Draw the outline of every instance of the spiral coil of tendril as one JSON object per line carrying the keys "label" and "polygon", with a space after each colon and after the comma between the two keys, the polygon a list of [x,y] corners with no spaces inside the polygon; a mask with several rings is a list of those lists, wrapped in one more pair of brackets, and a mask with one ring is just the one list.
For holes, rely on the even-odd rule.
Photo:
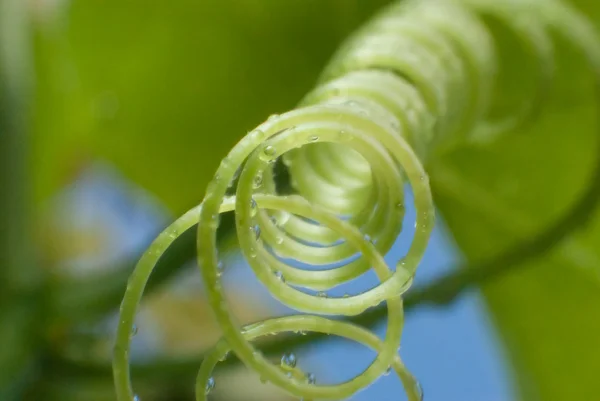
{"label": "spiral coil of tendril", "polygon": [[[344,399],[367,386],[392,367],[400,377],[410,401],[422,398],[418,384],[406,369],[398,356],[403,321],[402,294],[408,289],[426,247],[435,217],[428,179],[422,164],[434,148],[479,135],[494,134],[527,122],[536,112],[553,77],[554,57],[549,27],[559,31],[585,50],[595,67],[600,66],[593,29],[581,16],[558,1],[522,0],[423,0],[391,5],[356,33],[342,47],[323,74],[318,86],[302,100],[297,109],[268,119],[239,142],[223,160],[207,190],[203,203],[180,218],[161,234],[142,257],[131,278],[123,301],[115,351],[114,373],[119,401],[134,399],[128,371],[130,334],[137,307],[155,263],[178,235],[197,223],[198,259],[209,300],[224,336],[202,363],[197,381],[197,400],[202,401],[214,384],[211,377],[214,367],[231,349],[246,366],[291,394],[306,399]],[[317,385],[311,377],[293,366],[273,365],[249,341],[266,334],[313,331],[346,337],[377,350],[377,357],[363,372],[347,382],[335,385]],[[308,315],[275,318],[240,328],[229,313],[220,282],[221,271],[216,248],[216,233],[222,212],[234,211],[240,249],[260,281],[279,301]],[[498,64],[491,34],[479,14],[493,14],[514,31],[533,56],[539,72],[535,93],[508,117],[493,121],[488,116]],[[410,183],[414,196],[416,220],[412,245],[393,271],[382,259],[403,228],[405,183]],[[365,329],[348,323],[328,319],[322,315],[353,316],[385,301],[388,308],[387,332],[383,341]],[[325,291],[362,275],[372,267],[382,284],[361,294],[339,298],[310,294],[301,290]],[[275,161],[282,160],[291,175],[291,193],[283,195],[274,182]],[[289,259],[322,268],[306,270],[294,266]],[[234,196],[227,196],[232,183],[237,182]]]}

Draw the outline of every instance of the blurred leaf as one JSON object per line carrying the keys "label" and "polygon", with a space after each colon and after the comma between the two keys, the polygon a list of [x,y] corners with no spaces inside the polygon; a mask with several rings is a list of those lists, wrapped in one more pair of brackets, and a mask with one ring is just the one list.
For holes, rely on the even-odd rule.
{"label": "blurred leaf", "polygon": [[[595,161],[598,137],[598,106],[593,99],[591,75],[584,70],[585,60],[565,43],[557,44],[560,63],[556,85],[540,121],[533,127],[505,135],[491,143],[470,146],[459,150],[432,165],[430,169],[435,198],[458,244],[468,258],[477,261],[486,259],[537,233],[561,215],[577,198],[588,184]],[[494,321],[498,326],[516,370],[515,375],[523,399],[551,401],[590,400],[600,394],[600,384],[594,372],[600,371],[600,321],[597,314],[600,308],[600,222],[597,215],[590,215],[590,225],[569,238],[548,254],[534,262],[522,265],[511,273],[484,287],[483,291]],[[508,54],[502,60],[515,66],[523,63],[523,58]],[[600,7],[581,2],[599,15]]]}
{"label": "blurred leaf", "polygon": [[[225,371],[220,375],[216,374],[216,386],[212,396],[217,400],[230,401],[240,400],[241,401],[294,401],[299,400],[271,383],[262,383],[257,374],[248,371],[247,367],[239,366]],[[235,386],[225,385],[228,383],[235,383]],[[220,383],[225,384],[220,387]]]}
{"label": "blurred leaf", "polygon": [[[221,338],[221,331],[216,321],[212,310],[206,302],[197,273],[198,269],[194,268],[179,280],[181,288],[183,282],[189,288],[176,291],[166,291],[153,294],[145,300],[143,308],[146,312],[146,319],[149,327],[155,326],[153,334],[160,338],[160,344],[152,349],[152,353],[164,358],[168,357],[183,358],[193,355],[200,355],[215,344]],[[239,320],[241,325],[266,319],[274,313],[273,306],[253,294],[251,290],[238,283],[229,300],[232,312]],[[190,285],[190,282],[194,283],[194,279],[198,279],[196,285]],[[143,326],[139,325],[140,335]]]}
{"label": "blurred leaf", "polygon": [[319,73],[341,40],[385,0],[365,2],[358,0],[276,0],[147,2],[139,0],[119,1],[74,1],[62,19],[41,23],[37,43],[38,97],[34,157],[37,199],[44,199],[54,191],[90,158],[101,158],[112,162],[129,177],[162,199],[177,214],[202,200],[207,182],[226,153],[245,133],[274,113],[289,110],[311,88]]}
{"label": "blurred leaf", "polygon": [[[133,334],[131,355],[133,369],[153,369],[157,374],[150,377],[146,374],[134,374],[136,390],[142,400],[158,400],[171,399],[180,394],[182,399],[191,399],[194,386],[194,378],[204,353],[220,339],[221,332],[203,293],[195,265],[190,267],[160,290],[145,298],[136,317],[136,328]],[[59,353],[61,360],[77,368],[78,372],[66,372],[55,367],[53,374],[57,375],[58,382],[48,375],[45,390],[56,393],[52,399],[108,400],[115,396],[110,373],[115,326],[117,315],[93,325],[87,323],[79,324],[70,330],[56,333],[53,340],[53,350]],[[274,391],[272,386],[265,387],[254,373],[241,365],[233,369],[220,367],[216,369],[218,380],[224,383],[244,383],[244,387],[219,386],[215,399],[240,400],[287,400],[282,391]],[[247,284],[238,284],[233,285],[229,299],[232,312],[242,325],[266,319],[276,311],[268,298],[257,296]],[[174,372],[171,365],[192,361]]]}

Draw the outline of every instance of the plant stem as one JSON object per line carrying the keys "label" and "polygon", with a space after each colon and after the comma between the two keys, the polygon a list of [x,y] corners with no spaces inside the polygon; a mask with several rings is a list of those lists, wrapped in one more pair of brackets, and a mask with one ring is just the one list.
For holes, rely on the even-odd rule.
{"label": "plant stem", "polygon": [[41,276],[32,256],[32,246],[30,233],[29,192],[28,185],[30,181],[27,169],[27,124],[31,74],[29,49],[29,31],[26,0],[0,0],[0,186],[2,193],[0,197],[0,392],[0,400],[22,400],[22,392],[26,385],[26,378],[35,356],[34,340],[38,337],[36,328],[39,311],[37,297]]}

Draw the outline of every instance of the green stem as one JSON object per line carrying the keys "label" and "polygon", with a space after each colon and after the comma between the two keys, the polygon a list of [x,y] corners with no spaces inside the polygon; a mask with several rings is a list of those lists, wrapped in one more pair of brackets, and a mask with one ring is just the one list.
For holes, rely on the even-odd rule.
{"label": "green stem", "polygon": [[40,280],[40,273],[32,258],[32,246],[30,233],[28,176],[27,167],[27,124],[30,87],[29,29],[26,2],[21,0],[0,0],[0,187],[2,191],[0,198],[0,267],[0,400],[20,400],[35,356],[34,342],[37,337],[38,307],[37,296]]}

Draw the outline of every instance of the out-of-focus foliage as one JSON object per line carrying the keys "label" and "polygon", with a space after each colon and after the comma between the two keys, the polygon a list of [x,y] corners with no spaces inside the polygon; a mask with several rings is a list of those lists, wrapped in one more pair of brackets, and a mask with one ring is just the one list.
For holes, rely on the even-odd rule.
{"label": "out-of-focus foliage", "polygon": [[88,158],[102,158],[115,164],[128,177],[160,198],[178,215],[202,199],[207,181],[226,152],[247,132],[271,114],[285,111],[293,107],[311,86],[340,41],[384,1],[336,0],[266,0],[216,0],[164,2],[91,0],[67,5],[60,19],[40,25],[37,43],[37,81],[38,85],[33,158],[36,168],[36,196],[42,200],[55,190]]}
{"label": "out-of-focus foliage", "polygon": [[[598,106],[591,75],[581,54],[557,41],[559,68],[554,88],[539,122],[533,127],[508,134],[490,143],[463,148],[433,163],[431,175],[435,198],[461,250],[472,260],[481,260],[498,254],[519,241],[535,235],[567,209],[589,182],[595,163],[598,134]],[[589,225],[541,259],[518,267],[512,273],[484,286],[484,293],[494,320],[502,335],[516,370],[514,374],[524,400],[592,400],[600,391],[600,384],[594,372],[600,371],[600,323],[598,312],[600,308],[600,217],[597,213],[589,215]],[[515,83],[526,78],[518,73],[523,60],[512,47],[503,56],[503,63],[512,64]],[[579,1],[578,8],[600,23],[600,7],[593,2]]]}

